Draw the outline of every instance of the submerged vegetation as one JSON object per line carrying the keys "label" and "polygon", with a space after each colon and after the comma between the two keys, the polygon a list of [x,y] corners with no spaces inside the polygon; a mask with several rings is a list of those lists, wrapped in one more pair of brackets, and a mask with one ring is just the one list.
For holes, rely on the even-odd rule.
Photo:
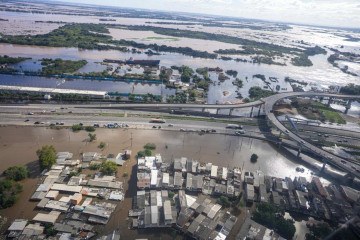
{"label": "submerged vegetation", "polygon": [[46,75],[44,76],[51,75],[68,73],[72,73],[78,70],[87,64],[87,60],[80,60],[76,61],[70,60],[65,60],[57,58],[58,59],[52,59],[44,58],[41,63],[44,67],[42,69],[42,75]]}
{"label": "submerged vegetation", "polygon": [[29,59],[31,58],[17,57],[10,57],[6,55],[2,55],[4,56],[0,56],[0,65],[5,64],[14,64],[19,63],[28,59]]}

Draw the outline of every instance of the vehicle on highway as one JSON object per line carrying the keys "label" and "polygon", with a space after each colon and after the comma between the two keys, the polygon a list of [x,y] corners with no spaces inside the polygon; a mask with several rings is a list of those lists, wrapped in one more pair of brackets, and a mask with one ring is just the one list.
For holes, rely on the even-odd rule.
{"label": "vehicle on highway", "polygon": [[156,126],[152,126],[152,128],[156,129],[157,127]]}
{"label": "vehicle on highway", "polygon": [[93,127],[98,128],[101,126],[97,123],[96,122],[93,126]]}
{"label": "vehicle on highway", "polygon": [[34,124],[41,124],[39,123],[41,122],[38,121],[34,122]]}
{"label": "vehicle on highway", "polygon": [[150,123],[166,123],[166,121],[164,119],[154,118],[150,120]]}
{"label": "vehicle on highway", "polygon": [[180,128],[181,133],[182,132],[185,132],[186,130],[182,128]]}
{"label": "vehicle on highway", "polygon": [[341,160],[341,163],[346,164],[347,162],[345,160]]}
{"label": "vehicle on highway", "polygon": [[243,126],[236,124],[227,124],[226,128],[231,129],[243,129]]}
{"label": "vehicle on highway", "polygon": [[243,130],[238,130],[240,131],[236,131],[235,134],[236,135],[240,135],[245,134],[245,131]]}
{"label": "vehicle on highway", "polygon": [[29,122],[31,120],[27,119],[23,122]]}
{"label": "vehicle on highway", "polygon": [[301,144],[305,144],[305,143],[302,139],[300,142]]}
{"label": "vehicle on highway", "polygon": [[60,122],[59,125],[64,125],[64,122]]}
{"label": "vehicle on highway", "polygon": [[55,124],[54,123],[50,123],[49,126],[55,126]]}
{"label": "vehicle on highway", "polygon": [[171,124],[168,124],[168,127],[173,127],[175,125]]}
{"label": "vehicle on highway", "polygon": [[216,130],[215,129],[211,129],[212,134],[213,133],[216,133]]}
{"label": "vehicle on highway", "polygon": [[286,133],[288,134],[289,132],[290,131],[286,129],[285,132]]}
{"label": "vehicle on highway", "polygon": [[83,123],[80,122],[79,125],[82,126],[83,126]]}
{"label": "vehicle on highway", "polygon": [[51,110],[52,113],[56,112],[56,110]]}
{"label": "vehicle on highway", "polygon": [[30,112],[26,115],[34,115],[34,113],[32,112]]}

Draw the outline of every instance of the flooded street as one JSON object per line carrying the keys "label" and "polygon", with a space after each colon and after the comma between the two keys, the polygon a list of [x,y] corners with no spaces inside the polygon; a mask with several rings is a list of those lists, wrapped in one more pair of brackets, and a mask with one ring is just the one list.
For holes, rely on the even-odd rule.
{"label": "flooded street", "polygon": [[[33,173],[33,177],[23,181],[24,190],[21,194],[19,200],[13,207],[1,211],[1,213],[9,218],[9,222],[16,218],[33,218],[37,212],[33,210],[37,203],[28,201],[37,186],[38,180],[37,176],[38,172],[36,150],[42,146],[48,144],[54,145],[57,151],[69,151],[73,153],[75,158],[80,158],[80,153],[88,151],[100,151],[97,147],[100,141],[106,142],[107,146],[102,153],[106,155],[110,153],[116,154],[130,148],[134,155],[148,142],[155,143],[157,147],[155,152],[161,154],[164,161],[169,162],[174,158],[182,156],[198,160],[203,163],[210,162],[225,167],[242,167],[247,170],[261,170],[266,174],[281,177],[300,175],[294,170],[299,164],[288,159],[266,142],[258,140],[233,136],[227,136],[216,134],[199,135],[195,133],[182,133],[171,131],[123,129],[100,129],[96,130],[97,140],[93,143],[87,143],[87,132],[74,133],[67,129],[57,130],[41,127],[0,127],[0,153],[1,171],[13,165],[27,165]],[[99,228],[103,234],[119,227],[123,236],[129,239],[137,237],[146,237],[150,239],[157,239],[160,235],[164,239],[171,236],[160,231],[156,233],[140,232],[128,229],[127,215],[132,203],[132,197],[136,192],[135,156],[131,157],[124,167],[119,167],[118,176],[130,185],[125,184],[126,196],[125,200],[120,203],[105,228]],[[260,156],[256,165],[250,162],[250,155],[255,152]],[[302,175],[309,178],[311,173],[307,170]],[[129,173],[129,177],[125,179],[121,176],[125,172]]]}

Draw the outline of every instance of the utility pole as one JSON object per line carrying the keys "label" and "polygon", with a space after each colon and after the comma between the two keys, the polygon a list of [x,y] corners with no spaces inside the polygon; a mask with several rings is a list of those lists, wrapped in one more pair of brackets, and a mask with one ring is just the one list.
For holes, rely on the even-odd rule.
{"label": "utility pole", "polygon": [[131,139],[130,137],[131,142],[131,146],[132,148],[133,137],[132,136],[132,132],[130,133],[131,135]]}

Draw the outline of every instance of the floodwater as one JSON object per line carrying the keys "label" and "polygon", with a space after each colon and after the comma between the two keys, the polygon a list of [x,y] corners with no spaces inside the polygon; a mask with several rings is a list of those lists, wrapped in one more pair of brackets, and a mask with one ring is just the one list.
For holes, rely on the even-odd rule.
{"label": "floodwater", "polygon": [[[19,200],[13,207],[0,211],[0,213],[8,217],[10,222],[16,218],[33,218],[37,212],[33,210],[36,204],[28,200],[36,188],[38,181],[36,177],[38,172],[36,150],[42,146],[48,144],[54,145],[57,151],[71,151],[76,159],[84,151],[101,151],[96,147],[100,141],[106,142],[107,146],[103,152],[105,154],[122,152],[126,149],[131,149],[135,155],[147,142],[155,143],[157,147],[155,152],[162,154],[164,162],[170,162],[174,158],[182,156],[198,160],[203,163],[211,162],[223,167],[239,167],[252,171],[260,169],[267,175],[283,177],[289,176],[293,178],[300,175],[310,178],[310,172],[305,166],[306,172],[297,174],[295,168],[301,164],[291,161],[289,156],[283,155],[266,142],[258,140],[233,136],[226,136],[217,134],[199,135],[195,133],[184,133],[154,130],[118,129],[96,129],[97,140],[93,143],[87,143],[87,132],[74,133],[67,129],[57,130],[40,127],[0,127],[0,171],[14,165],[27,165],[34,172],[33,177],[23,181],[24,189],[20,196]],[[134,171],[135,160],[133,156],[124,166],[119,168],[118,176],[131,185],[125,186],[126,196],[124,201],[119,204],[108,225],[104,228],[99,228],[101,233],[106,233],[115,228],[119,228],[124,238],[133,239],[137,237],[145,237],[149,239],[171,239],[169,235],[162,232],[138,232],[134,230],[128,230],[127,212],[131,208],[132,198],[136,192],[135,183],[136,175]],[[249,160],[252,153],[257,153],[259,158],[257,163],[252,164]],[[125,172],[132,173],[127,179],[123,179],[122,174]]]}
{"label": "floodwater", "polygon": [[73,80],[53,78],[48,78],[35,76],[13,75],[0,75],[0,85],[19,86],[36,87],[51,88],[66,89],[87,90],[100,91],[115,92],[125,94],[131,93],[134,94],[145,94],[150,93],[156,95],[163,95],[161,96],[171,95],[175,94],[175,90],[166,88],[165,86],[160,83],[159,84],[151,83],[130,82],[110,81],[86,80]]}

